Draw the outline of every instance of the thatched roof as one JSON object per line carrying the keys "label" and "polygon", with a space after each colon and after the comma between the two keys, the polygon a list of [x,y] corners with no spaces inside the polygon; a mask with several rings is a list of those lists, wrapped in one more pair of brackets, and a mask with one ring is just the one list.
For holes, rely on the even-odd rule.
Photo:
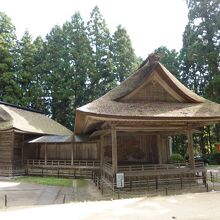
{"label": "thatched roof", "polygon": [[36,111],[30,110],[17,106],[16,106],[1,102],[0,105],[0,130],[16,129],[16,130],[33,133],[44,134],[68,135],[72,135],[72,132],[60,124],[44,115]]}
{"label": "thatched roof", "polygon": [[83,133],[87,130],[88,124],[94,124],[100,121],[104,122],[106,118],[113,121],[125,119],[158,120],[174,120],[178,119],[187,121],[195,119],[202,120],[212,119],[220,122],[220,105],[212,102],[199,96],[187,88],[179,81],[158,61],[154,62],[146,62],[132,75],[118,86],[100,98],[77,109],[76,114],[75,133]]}

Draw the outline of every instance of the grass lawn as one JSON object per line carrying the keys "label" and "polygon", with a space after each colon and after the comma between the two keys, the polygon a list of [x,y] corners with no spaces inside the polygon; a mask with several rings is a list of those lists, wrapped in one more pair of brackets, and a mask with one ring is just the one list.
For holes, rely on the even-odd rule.
{"label": "grass lawn", "polygon": [[220,165],[211,165],[213,164],[209,165],[208,164],[207,168],[220,168]]}
{"label": "grass lawn", "polygon": [[18,177],[14,180],[17,181],[31,183],[42,184],[47,185],[62,186],[71,187],[72,185],[72,179],[61,178],[51,177],[45,177],[29,176],[24,176],[22,177]]}
{"label": "grass lawn", "polygon": [[87,186],[88,182],[84,179],[77,179],[77,186],[80,188]]}
{"label": "grass lawn", "polygon": [[[73,183],[73,180],[71,179],[66,178],[48,177],[29,176],[28,176],[22,176],[24,177],[19,177],[15,178],[15,181],[25,182],[28,183],[32,183],[48,185],[59,186],[72,187]],[[77,183],[77,187],[81,188],[87,186],[88,182],[84,179],[76,179]]]}

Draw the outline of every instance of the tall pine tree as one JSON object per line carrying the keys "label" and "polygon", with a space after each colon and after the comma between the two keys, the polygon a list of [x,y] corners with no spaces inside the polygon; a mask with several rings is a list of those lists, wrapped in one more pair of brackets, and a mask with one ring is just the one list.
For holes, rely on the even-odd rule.
{"label": "tall pine tree", "polygon": [[71,76],[68,71],[69,64],[66,58],[66,51],[63,32],[61,27],[55,26],[47,36],[46,39],[46,44],[45,49],[46,51],[44,63],[45,75],[45,80],[47,83],[47,101],[49,105],[48,109],[53,119],[55,119],[66,127],[71,128],[71,122],[69,120],[71,97]]}
{"label": "tall pine tree", "polygon": [[[180,54],[180,59],[182,60],[181,67],[182,68],[181,77],[183,82],[197,93],[204,96],[204,95],[208,96],[209,100],[214,98],[216,90],[216,83],[212,84],[212,80],[217,78],[220,72],[219,66],[220,60],[219,46],[220,42],[220,0],[186,0],[187,5],[189,10],[188,16],[189,20],[184,32],[183,37],[183,47]],[[211,137],[212,129],[213,128],[209,127],[204,128],[204,132],[200,134],[200,141],[201,151],[205,154],[205,146],[208,146],[212,150],[213,139]],[[217,131],[218,135],[213,135],[219,137],[219,131]],[[210,85],[207,87],[208,83]]]}
{"label": "tall pine tree", "polygon": [[204,95],[205,87],[207,86],[208,82],[212,80],[215,75],[219,74],[219,63],[220,59],[219,55],[220,29],[220,4],[219,0],[186,0],[189,10],[188,16],[189,20],[184,32],[183,37],[183,47],[180,56],[183,61],[182,64],[182,78],[185,84],[199,94]]}
{"label": "tall pine tree", "polygon": [[116,81],[114,77],[113,70],[113,65],[111,49],[112,44],[112,40],[109,29],[108,29],[105,21],[103,17],[100,12],[99,8],[96,6],[93,10],[89,21],[87,27],[88,36],[89,38],[93,53],[92,54],[93,62],[95,67],[93,72],[90,75],[91,95],[91,99],[97,98],[104,94],[116,85]]}
{"label": "tall pine tree", "polygon": [[79,12],[77,12],[72,16],[71,21],[67,21],[63,26],[64,41],[65,51],[65,58],[67,62],[67,70],[69,77],[70,86],[69,90],[71,91],[71,103],[69,115],[71,115],[70,119],[73,124],[75,113],[76,108],[85,104],[90,101],[90,86],[89,81],[91,76],[95,69],[92,57],[92,50],[89,40],[87,36],[86,29],[84,22]]}
{"label": "tall pine tree", "polygon": [[33,69],[35,65],[34,61],[35,47],[32,41],[32,37],[28,31],[26,31],[21,39],[18,43],[18,50],[17,50],[19,57],[18,55],[17,66],[17,78],[19,85],[21,89],[21,93],[19,98],[20,102],[19,104],[23,106],[30,107],[32,106],[35,100],[33,100],[33,94],[34,96],[35,92],[33,89],[34,80],[34,76]]}
{"label": "tall pine tree", "polygon": [[15,62],[17,54],[16,53],[16,48],[17,46],[16,41],[15,28],[11,21],[11,20],[5,13],[1,12],[0,13],[0,100],[16,104],[19,104],[19,100],[18,100],[16,95],[20,93],[20,89],[17,82],[15,70],[15,66],[16,66]]}
{"label": "tall pine tree", "polygon": [[155,49],[154,53],[155,53],[159,54],[161,63],[165,65],[165,66],[175,77],[179,79],[180,78],[179,67],[180,63],[179,58],[179,53],[174,49],[170,50],[166,47],[164,46],[158,47],[160,48]]}
{"label": "tall pine tree", "polygon": [[127,33],[126,29],[119,25],[114,33],[112,38],[113,38],[112,50],[113,58],[114,74],[117,81],[117,82],[121,82],[123,81],[138,67],[139,61],[135,54],[131,41]]}

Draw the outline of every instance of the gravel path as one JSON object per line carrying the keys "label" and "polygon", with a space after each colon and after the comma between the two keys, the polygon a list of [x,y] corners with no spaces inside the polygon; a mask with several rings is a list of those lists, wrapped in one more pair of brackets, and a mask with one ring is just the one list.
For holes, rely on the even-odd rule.
{"label": "gravel path", "polygon": [[[97,220],[120,219],[128,220],[133,219],[167,220],[171,219],[180,220],[220,220],[220,213],[218,204],[220,204],[220,192],[215,191],[206,193],[197,193],[173,196],[155,197],[151,198],[147,197],[106,201],[84,202],[88,200],[100,200],[102,196],[90,179],[87,185],[75,191],[73,187],[48,186],[44,185],[25,183],[12,182],[10,179],[0,179],[0,220],[30,220],[30,215],[32,220],[49,218],[53,220],[67,218],[76,220],[78,219],[82,220],[93,219]],[[7,194],[8,200],[8,207],[4,208],[4,195]]]}
{"label": "gravel path", "polygon": [[5,203],[4,198],[7,194],[7,207],[11,208],[12,207],[20,207],[38,205],[60,204],[67,203],[75,201],[100,200],[102,197],[100,192],[94,185],[91,180],[87,180],[87,184],[81,188],[77,188],[77,192],[74,192],[73,187],[51,186],[37,184],[29,183],[18,182],[14,182],[8,178],[0,178],[0,209],[5,207]]}
{"label": "gravel path", "polygon": [[161,197],[128,199],[110,201],[88,202],[79,202],[67,204],[57,205],[43,206],[31,208],[27,208],[18,210],[4,210],[0,211],[0,219],[7,220],[29,220],[31,215],[31,220],[47,219],[45,218],[56,220],[60,219],[89,220],[93,219],[98,220],[106,219],[107,220],[113,219],[112,220],[122,219],[129,220],[143,219],[158,220],[173,220],[171,219],[180,220],[220,220],[220,213],[218,205],[220,202],[220,192],[210,192],[208,193],[201,193],[189,194],[174,196]]}

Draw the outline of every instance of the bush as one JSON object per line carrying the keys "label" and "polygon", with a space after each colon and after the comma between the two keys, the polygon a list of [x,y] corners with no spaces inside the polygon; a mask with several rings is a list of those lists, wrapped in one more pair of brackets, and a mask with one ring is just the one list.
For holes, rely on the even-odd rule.
{"label": "bush", "polygon": [[183,162],[184,160],[184,158],[179,154],[172,154],[170,157],[170,161],[173,162]]}
{"label": "bush", "polygon": [[215,164],[220,164],[220,153],[215,153],[212,155],[212,159]]}

